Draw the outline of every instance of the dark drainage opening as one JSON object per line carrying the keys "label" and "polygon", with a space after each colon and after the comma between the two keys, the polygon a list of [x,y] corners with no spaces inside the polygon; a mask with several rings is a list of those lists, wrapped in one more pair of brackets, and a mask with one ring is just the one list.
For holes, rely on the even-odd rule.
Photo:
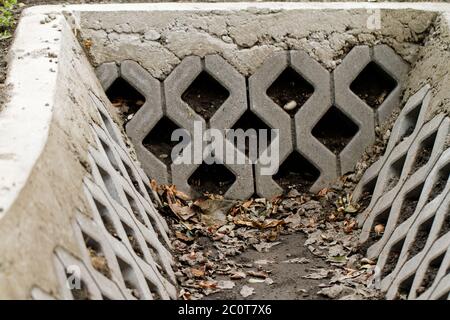
{"label": "dark drainage opening", "polygon": [[341,111],[336,106],[332,106],[319,121],[312,130],[312,135],[315,137],[324,145],[335,154],[339,154],[343,150],[356,134],[359,129],[357,125]]}
{"label": "dark drainage opening", "polygon": [[[269,146],[271,141],[274,137],[272,135],[271,128],[251,111],[247,110],[235,124],[232,129],[236,130],[237,129],[241,129],[245,132],[250,136],[251,131],[246,131],[248,130],[255,129],[255,136],[254,140],[258,143],[254,144],[257,148],[256,152],[258,156],[262,152],[266,149],[264,148],[260,148],[259,139],[261,133],[266,134],[267,140],[267,146]],[[248,158],[249,155],[249,144],[250,138],[246,137],[245,142],[245,153]],[[233,139],[232,141],[237,148],[237,139]],[[264,129],[265,133],[258,130]],[[255,158],[251,160],[256,160]]]}
{"label": "dark drainage opening", "polygon": [[399,141],[400,142],[405,138],[409,137],[413,132],[416,126],[418,118],[419,117],[422,104],[420,104],[416,106],[416,107],[409,111],[409,112],[405,117],[405,122],[407,126],[404,131],[404,133],[400,136]]}
{"label": "dark drainage opening", "polygon": [[[71,292],[74,300],[89,300],[91,299],[89,291],[84,281],[76,277],[76,281],[79,285],[79,288],[75,285],[71,286],[70,289]],[[73,275],[66,271],[66,275],[67,279],[73,279]],[[72,285],[71,281],[67,280],[67,284],[68,284]]]}
{"label": "dark drainage opening", "polygon": [[386,192],[387,192],[394,188],[397,184],[401,176],[402,171],[406,160],[406,153],[403,155],[392,164],[389,171],[389,177],[387,180]]}
{"label": "dark drainage opening", "polygon": [[417,154],[415,158],[414,164],[411,171],[410,175],[414,174],[415,172],[427,163],[431,156],[434,145],[435,139],[436,141],[437,132],[435,132],[429,136],[420,143]]}
{"label": "dark drainage opening", "polygon": [[395,88],[397,86],[397,82],[379,66],[374,62],[370,62],[351,84],[350,88],[356,95],[367,103],[370,107],[375,108],[379,107],[387,97]]}
{"label": "dark drainage opening", "polygon": [[450,163],[440,169],[437,175],[436,180],[434,183],[428,198],[427,203],[431,201],[439,195],[441,194],[445,187],[449,178],[450,174]]}
{"label": "dark drainage opening", "polygon": [[167,166],[168,166],[172,163],[172,159],[171,154],[173,147],[179,143],[178,141],[171,141],[172,132],[179,128],[176,124],[167,117],[163,117],[157,124],[149,133],[143,141],[143,146],[147,149],[153,154]]}
{"label": "dark drainage opening", "polygon": [[228,169],[224,165],[218,164],[213,164],[209,165],[203,162],[195,171],[188,180],[188,183],[193,189],[202,194],[207,193],[224,195],[234,182],[235,182],[236,178],[234,174]]}
{"label": "dark drainage opening", "polygon": [[438,238],[441,238],[442,236],[450,231],[450,209],[448,209],[443,222],[441,226],[440,230],[438,234]]}
{"label": "dark drainage opening", "polygon": [[408,252],[408,259],[415,256],[417,253],[421,252],[423,248],[424,248],[426,243],[433,223],[434,217],[433,215],[432,217],[427,220],[423,223],[422,223],[418,229],[414,239]]}
{"label": "dark drainage opening", "polygon": [[266,91],[267,95],[277,104],[282,107],[292,118],[298,110],[311,96],[314,92],[314,87],[308,82],[292,68],[288,66]]}
{"label": "dark drainage opening", "polygon": [[416,187],[412,190],[407,193],[403,201],[403,203],[400,211],[400,215],[397,224],[398,225],[405,221],[410,217],[412,216],[416,209],[424,184],[425,183],[423,183]]}
{"label": "dark drainage opening", "polygon": [[126,81],[123,78],[119,78],[107,89],[106,94],[113,106],[119,109],[120,112],[123,116],[125,123],[130,115],[134,115],[145,102],[145,97],[142,95],[133,87]]}
{"label": "dark drainage opening", "polygon": [[111,279],[111,271],[108,264],[101,246],[100,243],[82,231],[82,235],[93,267],[102,274],[109,279]]}
{"label": "dark drainage opening", "polygon": [[445,250],[443,253],[431,261],[426,272],[421,284],[419,290],[423,292],[430,287],[433,283],[439,269],[441,265],[445,255]]}
{"label": "dark drainage opening", "polygon": [[[384,227],[385,227],[389,218],[391,207],[389,207],[383,211],[377,216],[376,217],[372,226],[369,237],[364,243],[359,246],[358,251],[360,253],[363,255],[366,255],[367,250],[377,241],[382,237],[384,231]],[[378,231],[377,226],[382,226],[382,228],[380,228],[381,232]]]}
{"label": "dark drainage opening", "polygon": [[207,72],[203,71],[193,82],[183,94],[181,98],[198,114],[208,121],[226,100],[229,96],[229,92],[217,81],[210,75]]}
{"label": "dark drainage opening", "polygon": [[416,274],[413,274],[407,278],[404,281],[403,280],[399,286],[398,294],[403,298],[406,298],[408,295],[412,286],[415,275]]}
{"label": "dark drainage opening", "polygon": [[403,247],[404,242],[406,238],[403,238],[393,245],[388,255],[385,266],[384,267],[382,273],[382,278],[383,278],[388,275],[394,270]]}
{"label": "dark drainage opening", "polygon": [[300,192],[308,192],[313,183],[317,180],[321,173],[305,158],[300,154],[295,151],[280,165],[278,172],[272,178],[285,190],[291,189],[295,189]]}

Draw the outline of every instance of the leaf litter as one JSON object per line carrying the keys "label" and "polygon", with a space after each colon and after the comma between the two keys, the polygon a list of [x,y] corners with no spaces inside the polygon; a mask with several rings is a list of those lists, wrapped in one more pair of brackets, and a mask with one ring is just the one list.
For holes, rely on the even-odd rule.
{"label": "leaf litter", "polygon": [[[357,241],[359,232],[356,221],[356,214],[364,209],[361,205],[353,202],[351,195],[345,193],[345,185],[355,185],[350,179],[343,178],[340,184],[331,188],[323,189],[317,194],[299,192],[293,187],[285,195],[271,199],[257,198],[244,201],[228,200],[219,195],[206,194],[197,199],[192,199],[172,185],[157,186],[155,182],[151,182],[153,193],[171,227],[171,239],[176,260],[176,275],[181,289],[178,297],[188,300],[196,300],[224,290],[231,290],[236,287],[235,281],[245,280],[249,283],[271,285],[275,282],[270,275],[270,266],[277,261],[262,259],[258,259],[249,263],[237,263],[234,258],[247,250],[253,249],[264,254],[281,243],[280,236],[301,232],[307,236],[304,246],[315,256],[327,262],[327,268],[311,269],[301,278],[329,281],[317,286],[315,293],[325,298],[336,299],[375,299],[380,297],[380,293],[370,285],[375,266],[374,262],[360,254]],[[285,264],[309,264],[311,260],[302,257],[278,261]],[[238,293],[245,298],[255,294],[255,288],[244,285]],[[218,280],[225,276],[228,280]]]}

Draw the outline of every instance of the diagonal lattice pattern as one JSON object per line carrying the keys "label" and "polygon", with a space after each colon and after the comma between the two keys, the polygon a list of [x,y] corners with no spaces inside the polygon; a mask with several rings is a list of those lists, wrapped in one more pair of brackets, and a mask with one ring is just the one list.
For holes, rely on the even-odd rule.
{"label": "diagonal lattice pattern", "polygon": [[[100,124],[92,123],[92,131],[96,142],[95,146],[90,147],[88,156],[91,176],[84,179],[84,194],[90,207],[91,218],[79,211],[72,223],[75,236],[79,245],[81,257],[74,257],[62,248],[55,249],[54,263],[58,280],[60,284],[60,296],[64,299],[175,299],[177,296],[175,275],[172,270],[173,261],[169,251],[170,243],[167,235],[168,227],[166,223],[156,210],[152,202],[153,194],[148,186],[149,180],[143,172],[130,157],[120,132],[100,100],[91,92],[92,102],[98,109]],[[31,293],[34,299],[48,298],[47,294],[36,287]]]}
{"label": "diagonal lattice pattern", "polygon": [[[377,266],[381,272],[381,288],[387,295],[388,299],[402,298],[413,299],[448,299],[450,288],[448,280],[450,263],[448,250],[450,238],[450,151],[449,147],[450,137],[450,118],[438,114],[429,122],[424,122],[428,109],[430,97],[430,86],[425,86],[410,98],[396,121],[384,156],[369,168],[356,188],[354,194],[356,201],[368,193],[372,193],[372,198],[368,208],[358,217],[362,230],[359,241],[368,247],[367,255],[372,258],[378,258]],[[383,225],[385,231],[381,234],[374,233],[375,225]]]}
{"label": "diagonal lattice pattern", "polygon": [[[148,135],[161,137],[176,128],[182,128],[193,134],[195,121],[201,124],[201,133],[208,128],[230,129],[246,120],[245,128],[258,130],[259,128],[278,129],[280,145],[278,166],[286,167],[290,158],[298,154],[304,163],[301,168],[292,167],[275,172],[273,176],[263,174],[262,163],[234,165],[223,163],[236,177],[230,187],[222,192],[226,197],[245,199],[255,193],[268,198],[281,194],[286,185],[301,185],[303,189],[315,192],[335,181],[338,176],[352,170],[367,146],[374,142],[376,122],[385,120],[399,104],[402,87],[408,68],[407,64],[387,45],[377,45],[373,47],[361,46],[354,47],[332,74],[303,51],[282,51],[271,55],[247,80],[221,57],[217,55],[208,55],[203,58],[192,56],[187,57],[161,82],[153,77],[136,62],[127,60],[118,66],[114,63],[106,63],[97,68],[97,73],[105,91],[119,79],[123,79],[145,98],[145,102],[126,125],[126,131],[136,146],[137,154],[147,174],[161,183],[173,183],[189,195],[198,195],[197,189],[188,182],[200,167],[200,163],[178,165],[169,161],[173,145],[169,141],[169,135],[159,142]],[[164,149],[163,155],[155,153],[153,145]],[[299,177],[309,177],[304,181],[297,181]],[[334,132],[328,129],[339,126]],[[261,159],[268,154],[259,154]],[[191,143],[184,148],[192,148]]]}

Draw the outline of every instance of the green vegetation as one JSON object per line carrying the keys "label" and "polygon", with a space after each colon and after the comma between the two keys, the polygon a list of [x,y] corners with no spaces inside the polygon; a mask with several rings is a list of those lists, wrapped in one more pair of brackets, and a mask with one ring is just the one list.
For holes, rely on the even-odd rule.
{"label": "green vegetation", "polygon": [[0,0],[0,40],[5,39],[11,37],[11,30],[15,23],[13,11],[14,8],[17,3],[17,0]]}

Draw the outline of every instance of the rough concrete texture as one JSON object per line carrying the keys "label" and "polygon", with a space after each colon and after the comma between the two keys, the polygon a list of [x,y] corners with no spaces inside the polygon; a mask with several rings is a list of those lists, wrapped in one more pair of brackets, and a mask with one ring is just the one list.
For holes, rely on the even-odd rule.
{"label": "rough concrete texture", "polygon": [[[448,217],[449,213],[450,167],[449,163],[450,119],[443,114],[437,115],[428,123],[425,116],[429,113],[431,95],[429,86],[425,86],[411,97],[394,125],[385,155],[367,170],[355,191],[356,200],[365,192],[373,192],[373,196],[368,208],[358,217],[363,227],[360,238],[361,243],[367,242],[369,246],[367,253],[369,257],[378,258],[377,266],[381,269],[381,289],[387,293],[387,298],[429,299],[448,298],[450,287],[447,282],[442,282],[448,274],[449,260],[448,248],[450,236]],[[382,224],[384,231],[380,234],[376,234],[374,226]]]}
{"label": "rough concrete texture", "polygon": [[[174,276],[171,267],[171,256],[168,250],[167,225],[152,204],[148,179],[130,155],[132,152],[122,133],[108,114],[111,107],[91,67],[63,14],[51,15],[52,24],[39,23],[47,16],[39,13],[28,12],[22,19],[17,31],[18,35],[11,50],[10,66],[7,82],[12,89],[10,101],[0,115],[2,164],[1,179],[1,233],[0,252],[2,259],[0,270],[0,299],[54,298],[175,298]],[[107,236],[100,214],[122,225],[122,229],[115,225],[123,241]],[[74,282],[71,272],[81,284],[80,290],[68,291],[67,280]],[[99,198],[101,212],[96,211],[92,200]],[[135,289],[130,278],[143,280]],[[115,191],[114,195],[108,194],[112,187]],[[136,243],[140,246],[137,254]]]}
{"label": "rough concrete texture", "polygon": [[367,9],[333,10],[322,10],[303,4],[279,4],[272,5],[258,4],[213,5],[212,12],[205,9],[197,12],[178,6],[177,11],[160,9],[156,12],[134,11],[118,13],[92,10],[80,15],[81,36],[85,39],[91,39],[93,43],[90,51],[96,65],[112,61],[119,62],[129,58],[133,53],[133,59],[140,62],[154,77],[164,79],[184,57],[192,55],[203,56],[210,54],[220,54],[242,74],[248,76],[254,73],[266,59],[275,52],[288,49],[303,50],[330,70],[334,69],[341,61],[343,56],[354,46],[360,44],[374,45],[380,43],[387,43],[408,62],[414,61],[421,44],[436,15],[435,13],[413,10],[382,10],[382,30],[370,29],[367,23],[371,14]]}
{"label": "rough concrete texture", "polygon": [[[316,192],[332,183],[342,174],[353,170],[356,163],[364,151],[375,139],[375,124],[381,111],[385,118],[400,102],[400,95],[407,68],[407,64],[385,45],[377,45],[373,48],[360,46],[354,47],[334,72],[333,83],[329,72],[305,52],[297,50],[277,52],[270,56],[248,80],[248,95],[249,107],[247,107],[246,79],[218,55],[207,55],[204,59],[194,56],[186,57],[161,84],[137,63],[127,60],[120,64],[120,73],[116,72],[114,65],[108,63],[97,68],[97,73],[105,89],[115,81],[111,76],[121,77],[145,97],[146,102],[126,126],[127,133],[136,146],[137,154],[147,174],[159,183],[166,184],[170,182],[176,184],[179,189],[189,194],[196,194],[187,181],[199,165],[168,165],[145,148],[143,142],[164,115],[194,135],[194,121],[202,123],[202,130],[208,127],[222,129],[230,129],[248,109],[270,128],[279,130],[278,134],[280,143],[279,160],[281,165],[295,149],[321,173],[309,190]],[[372,60],[387,70],[397,82],[396,88],[387,95],[383,103],[377,108],[370,107],[349,88],[351,84]],[[206,119],[181,97],[202,72],[206,72],[229,92],[229,96],[210,119]],[[313,87],[313,93],[303,104],[298,106],[292,117],[268,95],[268,90],[287,68],[292,69]],[[337,155],[332,152],[313,135],[312,131],[334,104],[337,108],[359,128]],[[252,187],[252,174],[247,177],[239,175],[236,184],[243,188],[226,194],[241,199],[253,195],[247,187],[251,186],[260,196],[269,198],[281,194],[283,189],[271,176],[261,174],[261,165],[257,163],[255,167],[255,188]],[[165,99],[159,98],[162,90]],[[250,180],[244,183],[238,183],[243,179]],[[343,125],[336,121],[335,126]],[[205,90],[211,90],[203,84]]]}
{"label": "rough concrete texture", "polygon": [[[275,51],[302,50],[328,70],[332,72],[355,45],[386,44],[412,66],[403,97],[404,102],[425,85],[430,85],[426,112],[418,122],[424,124],[390,151],[398,161],[407,156],[410,169],[413,154],[417,151],[418,136],[428,129],[438,129],[437,146],[432,151],[432,160],[409,177],[400,174],[402,188],[396,187],[377,199],[390,204],[401,193],[399,201],[413,203],[418,194],[421,209],[413,210],[410,217],[400,223],[398,228],[390,227],[383,247],[379,246],[380,262],[392,267],[382,284],[392,298],[402,288],[406,288],[406,297],[427,299],[448,298],[450,278],[447,271],[449,262],[448,235],[448,179],[444,188],[428,185],[437,178],[433,172],[443,163],[448,163],[448,144],[442,145],[442,128],[448,127],[448,117],[435,127],[432,119],[440,113],[449,113],[449,33],[450,9],[447,4],[375,4],[359,3],[303,4],[242,3],[238,4],[178,4],[42,7],[25,10],[11,52],[6,88],[9,102],[0,112],[0,176],[0,254],[2,261],[0,268],[0,298],[73,298],[74,294],[61,288],[66,276],[64,268],[72,264],[80,268],[82,280],[91,298],[129,296],[149,297],[155,293],[163,297],[172,296],[173,288],[149,264],[149,250],[143,249],[141,259],[130,241],[116,247],[99,221],[89,199],[92,189],[113,212],[115,207],[107,203],[112,197],[105,193],[108,183],[96,187],[91,178],[85,179],[95,161],[88,151],[97,139],[89,123],[103,123],[92,104],[90,92],[95,92],[108,108],[105,97],[74,34],[78,35],[94,65],[109,63],[102,79],[106,84],[118,75],[118,62],[129,60],[137,61],[154,78],[162,82],[185,57],[218,54],[243,76],[251,76]],[[119,281],[113,283],[95,272],[80,236],[80,231],[104,246],[104,256]],[[429,216],[434,218],[427,242],[415,255],[407,258],[393,240],[404,239],[407,246]],[[111,215],[116,223],[121,218],[133,226],[123,227],[118,233],[137,232],[142,227],[126,205]],[[122,140],[120,131],[109,121],[103,129],[122,148],[114,147],[118,154],[129,153],[129,145]],[[362,179],[377,187],[375,171],[393,164],[388,155],[375,163],[370,179]],[[367,23],[378,8],[382,18],[380,28],[370,29]],[[143,199],[151,198],[141,180],[137,179],[139,187],[134,196],[146,207],[137,193],[143,192]],[[424,204],[425,191],[418,193],[423,181],[423,190],[436,190],[432,201]],[[167,228],[153,211],[152,227],[157,230]],[[387,259],[388,251],[394,251],[403,257],[398,260]],[[157,270],[162,274],[167,265],[158,262]],[[134,281],[146,277],[150,280],[148,285]],[[392,226],[400,221],[397,213],[391,220]],[[137,174],[145,181],[146,177],[137,169]],[[448,168],[445,164],[444,177],[448,177]],[[408,152],[408,147],[415,144],[414,151]],[[136,264],[141,271],[136,275]]]}

